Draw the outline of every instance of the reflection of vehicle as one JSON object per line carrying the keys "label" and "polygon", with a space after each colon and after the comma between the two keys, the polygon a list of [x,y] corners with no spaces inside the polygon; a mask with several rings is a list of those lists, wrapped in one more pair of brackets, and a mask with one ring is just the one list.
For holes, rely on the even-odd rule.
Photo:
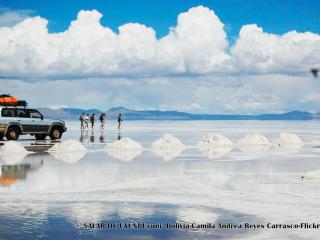
{"label": "reflection of vehicle", "polygon": [[65,122],[61,120],[56,120],[48,119],[44,118],[42,114],[37,110],[19,106],[0,106],[0,141],[5,135],[8,140],[17,140],[20,135],[30,134],[35,136],[37,140],[42,140],[49,136],[52,140],[60,139],[63,133],[67,130],[65,126]]}
{"label": "reflection of vehicle", "polygon": [[43,162],[42,160],[40,161],[33,161],[29,163],[20,164],[14,165],[0,165],[1,171],[0,182],[0,186],[8,186],[12,185],[16,183],[18,179],[25,179],[27,175],[27,172],[31,170],[36,169],[42,166]]}

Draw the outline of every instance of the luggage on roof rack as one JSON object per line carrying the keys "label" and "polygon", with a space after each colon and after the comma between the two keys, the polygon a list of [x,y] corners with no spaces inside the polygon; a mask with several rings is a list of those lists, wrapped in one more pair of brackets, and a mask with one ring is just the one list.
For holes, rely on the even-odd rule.
{"label": "luggage on roof rack", "polygon": [[28,105],[26,101],[22,100],[17,100],[17,98],[9,95],[7,94],[4,94],[0,95],[0,106],[21,106],[26,107]]}

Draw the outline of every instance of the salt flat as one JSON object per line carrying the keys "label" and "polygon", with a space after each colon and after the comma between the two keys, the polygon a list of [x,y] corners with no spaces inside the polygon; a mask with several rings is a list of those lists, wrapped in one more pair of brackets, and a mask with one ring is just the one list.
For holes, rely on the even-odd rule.
{"label": "salt flat", "polygon": [[[2,231],[3,238],[18,239],[42,239],[53,235],[57,240],[63,236],[80,239],[107,237],[115,237],[130,238],[134,232],[134,239],[144,238],[161,239],[165,237],[170,239],[205,239],[212,237],[223,239],[264,239],[268,238],[285,239],[317,239],[319,229],[219,229],[166,229],[156,230],[140,229],[132,231],[120,229],[103,229],[97,230],[77,229],[75,225],[87,222],[122,222],[135,221],[153,223],[185,223],[242,224],[246,223],[267,225],[267,223],[284,224],[319,223],[318,213],[320,193],[319,189],[320,177],[320,149],[313,139],[320,135],[320,122],[314,121],[129,121],[124,123],[123,129],[119,133],[115,123],[107,123],[107,128],[102,133],[99,129],[80,132],[78,122],[67,122],[68,131],[63,137],[62,141],[81,142],[86,149],[79,151],[73,148],[47,153],[30,153],[21,158],[21,154],[1,158],[1,177],[12,176],[10,181],[0,187],[0,224],[4,227]],[[153,150],[152,143],[167,133],[180,140],[184,147],[175,152],[176,148],[168,148],[168,143]],[[210,133],[222,134],[234,144],[199,147],[199,143]],[[106,146],[125,138],[131,139],[143,147],[138,152],[125,146],[111,154],[106,150]],[[279,144],[278,139],[281,133],[294,133],[302,140],[304,144]],[[251,139],[257,139],[257,133],[265,137],[271,143],[251,144],[238,144],[246,135],[251,134]],[[34,142],[30,137],[23,137],[21,144],[26,145]],[[21,226],[21,231],[15,231],[16,226]],[[166,141],[170,141],[171,137],[165,137]]]}

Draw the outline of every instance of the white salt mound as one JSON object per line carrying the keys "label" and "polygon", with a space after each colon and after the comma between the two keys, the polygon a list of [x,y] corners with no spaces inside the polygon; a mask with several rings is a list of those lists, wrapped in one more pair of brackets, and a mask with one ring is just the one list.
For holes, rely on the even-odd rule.
{"label": "white salt mound", "polygon": [[311,142],[312,146],[315,147],[320,147],[320,136],[313,138]]}
{"label": "white salt mound", "polygon": [[7,141],[0,149],[0,158],[5,162],[8,164],[16,164],[21,162],[27,154],[31,153],[30,152],[26,150],[22,144],[22,143],[15,141]]}
{"label": "white salt mound", "polygon": [[48,150],[49,153],[53,155],[56,159],[61,160],[68,163],[74,163],[78,161],[82,158],[83,158],[87,151],[87,150],[83,144],[76,140],[71,139],[69,140],[68,140],[57,143]]}
{"label": "white salt mound", "polygon": [[122,138],[121,140],[113,142],[113,143],[106,144],[105,150],[107,153],[109,155],[116,159],[118,159],[124,161],[130,161],[142,153],[144,149],[143,148],[139,143],[129,138]]}
{"label": "white salt mound", "polygon": [[308,171],[305,175],[305,177],[310,178],[320,178],[320,169],[312,171]]}
{"label": "white salt mound", "polygon": [[204,136],[202,140],[197,144],[198,146],[209,145],[233,145],[233,142],[231,141],[226,137],[220,134],[210,133],[209,132],[208,136]]}
{"label": "white salt mound", "polygon": [[163,136],[152,143],[152,151],[161,157],[163,160],[168,161],[176,157],[185,149],[185,145],[177,138],[169,134],[164,134]]}
{"label": "white salt mound", "polygon": [[256,133],[254,134],[248,134],[243,138],[238,141],[237,145],[270,145],[270,141],[264,136],[260,134]]}
{"label": "white salt mound", "polygon": [[292,147],[301,146],[304,144],[303,142],[298,135],[290,133],[281,133],[279,139],[273,141],[273,146],[276,147]]}

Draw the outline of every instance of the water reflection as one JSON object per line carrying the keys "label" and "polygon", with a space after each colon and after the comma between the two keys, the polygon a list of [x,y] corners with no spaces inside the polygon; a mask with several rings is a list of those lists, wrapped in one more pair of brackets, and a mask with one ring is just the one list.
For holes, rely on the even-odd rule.
{"label": "water reflection", "polygon": [[[0,224],[2,228],[1,234],[4,239],[47,239],[49,235],[55,239],[65,239],[67,235],[69,239],[147,239],[220,239],[241,238],[247,236],[243,234],[250,234],[250,230],[226,229],[222,230],[204,229],[200,230],[190,229],[167,228],[165,224],[169,223],[173,225],[177,222],[181,224],[194,222],[190,220],[199,220],[199,223],[207,223],[218,224],[218,221],[227,222],[240,223],[245,219],[252,222],[259,221],[255,217],[235,211],[231,211],[221,208],[214,208],[208,207],[196,208],[190,205],[179,206],[174,204],[161,204],[133,202],[113,202],[91,203],[89,208],[87,203],[83,202],[76,202],[74,203],[52,204],[22,204],[0,205]],[[83,228],[83,223],[132,223],[143,222],[146,224],[162,224],[162,228],[152,230],[147,228],[133,229],[99,229],[89,230]],[[20,226],[19,231],[15,231],[16,226]],[[201,216],[206,217],[201,220]],[[80,228],[76,228],[77,223]]]}
{"label": "water reflection", "polygon": [[220,158],[226,155],[232,151],[233,147],[234,146],[218,146],[220,145],[212,146],[209,145],[205,146],[198,146],[198,148],[202,154],[203,155],[210,159]]}
{"label": "water reflection", "polygon": [[95,134],[93,129],[92,129],[90,137],[90,142],[93,143],[95,142],[95,135],[93,134]]}
{"label": "water reflection", "polygon": [[101,133],[99,139],[100,143],[106,143],[104,132],[104,130],[101,130]]}
{"label": "water reflection", "polygon": [[122,136],[121,138],[121,131],[122,130],[118,129],[118,138],[116,139],[121,140]]}
{"label": "water reflection", "polygon": [[[93,130],[90,131],[90,136],[89,134],[89,130],[87,129],[83,129],[82,131],[81,129],[79,141],[82,143],[86,144],[88,143],[92,143],[92,144],[96,142],[96,140],[95,131]],[[103,129],[100,130],[99,141],[101,143],[106,143],[105,130]],[[118,139],[119,141],[121,138],[121,136],[119,140],[119,136]]]}
{"label": "water reflection", "polygon": [[39,154],[30,154],[28,158],[33,160],[29,161],[28,160],[28,159],[23,163],[20,164],[10,165],[5,164],[1,165],[0,180],[0,186],[10,186],[16,184],[17,180],[27,179],[27,172],[40,168],[43,164],[43,160],[36,157]]}

